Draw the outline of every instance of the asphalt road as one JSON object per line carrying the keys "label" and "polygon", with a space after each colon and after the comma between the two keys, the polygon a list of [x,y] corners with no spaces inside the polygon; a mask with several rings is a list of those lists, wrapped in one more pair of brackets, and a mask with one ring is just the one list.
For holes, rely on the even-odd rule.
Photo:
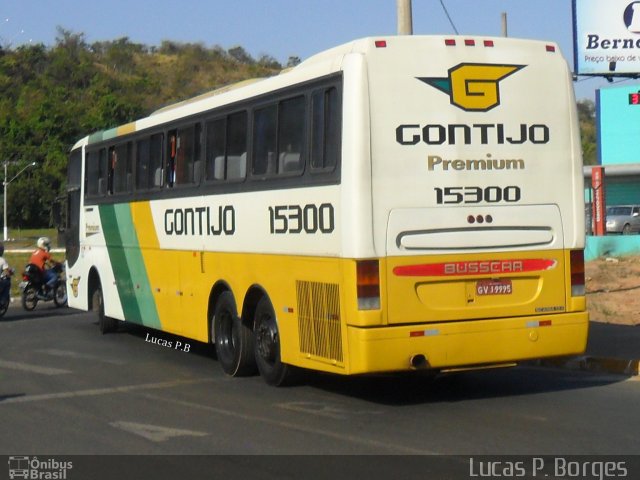
{"label": "asphalt road", "polygon": [[[268,387],[259,377],[235,379],[224,376],[209,347],[142,328],[127,328],[113,334],[102,335],[90,314],[40,305],[32,314],[13,307],[0,322],[0,455],[149,454],[392,454],[529,455],[636,454],[640,449],[640,382],[623,377],[530,367],[464,373],[432,379],[410,376],[393,376],[349,378],[309,373],[301,385],[285,388]],[[147,341],[147,335],[172,343],[171,348]],[[190,346],[176,348],[176,340]]]}

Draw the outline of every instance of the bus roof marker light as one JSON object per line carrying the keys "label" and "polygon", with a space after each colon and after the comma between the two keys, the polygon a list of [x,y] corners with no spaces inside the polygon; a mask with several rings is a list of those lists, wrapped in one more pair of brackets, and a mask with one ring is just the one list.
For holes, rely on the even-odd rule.
{"label": "bus roof marker light", "polygon": [[464,43],[466,47],[467,46],[475,46],[475,40],[471,39],[465,39]]}
{"label": "bus roof marker light", "polygon": [[546,51],[552,53],[556,51],[556,47],[553,45],[546,45]]}
{"label": "bus roof marker light", "polygon": [[492,40],[484,40],[483,43],[484,47],[494,47],[494,41]]}
{"label": "bus roof marker light", "polygon": [[375,43],[375,47],[378,48],[386,48],[387,46],[386,40],[376,40]]}
{"label": "bus roof marker light", "polygon": [[445,39],[445,45],[448,46],[456,46],[456,41],[453,39]]}

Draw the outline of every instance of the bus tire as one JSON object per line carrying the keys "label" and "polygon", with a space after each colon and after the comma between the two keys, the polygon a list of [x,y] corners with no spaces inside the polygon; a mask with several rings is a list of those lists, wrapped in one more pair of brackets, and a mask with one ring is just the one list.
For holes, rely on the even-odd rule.
{"label": "bus tire", "polygon": [[100,285],[94,291],[92,295],[92,309],[97,315],[99,329],[102,334],[105,334],[113,332],[117,329],[117,321],[114,319],[105,315],[103,295]]}
{"label": "bus tire", "polygon": [[216,303],[214,312],[212,329],[214,333],[216,354],[221,367],[226,374],[235,377],[253,375],[256,371],[256,366],[253,354],[253,344],[254,340],[253,333],[247,325],[243,324],[242,320],[238,315],[235,301],[233,295],[230,291],[226,291],[221,294]]}
{"label": "bus tire", "polygon": [[266,383],[273,386],[283,386],[288,385],[294,382],[297,376],[297,369],[290,365],[286,364],[281,361],[281,355],[280,338],[275,313],[272,305],[268,297],[264,296],[260,300],[257,305],[255,312],[254,328],[255,344],[255,357],[259,372]]}

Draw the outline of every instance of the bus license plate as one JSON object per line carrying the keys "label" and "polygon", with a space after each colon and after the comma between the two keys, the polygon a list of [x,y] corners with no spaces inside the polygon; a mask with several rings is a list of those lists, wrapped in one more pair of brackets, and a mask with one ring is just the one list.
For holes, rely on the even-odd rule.
{"label": "bus license plate", "polygon": [[476,293],[478,296],[487,295],[508,295],[512,294],[512,284],[511,280],[481,280],[476,283]]}

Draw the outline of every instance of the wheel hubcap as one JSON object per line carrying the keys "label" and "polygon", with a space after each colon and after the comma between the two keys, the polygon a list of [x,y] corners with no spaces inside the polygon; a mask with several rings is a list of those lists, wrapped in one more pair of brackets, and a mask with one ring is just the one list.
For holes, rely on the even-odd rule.
{"label": "wheel hubcap", "polygon": [[276,327],[269,317],[263,317],[257,327],[256,334],[257,347],[259,355],[265,360],[271,363],[275,362],[278,343],[278,336]]}

